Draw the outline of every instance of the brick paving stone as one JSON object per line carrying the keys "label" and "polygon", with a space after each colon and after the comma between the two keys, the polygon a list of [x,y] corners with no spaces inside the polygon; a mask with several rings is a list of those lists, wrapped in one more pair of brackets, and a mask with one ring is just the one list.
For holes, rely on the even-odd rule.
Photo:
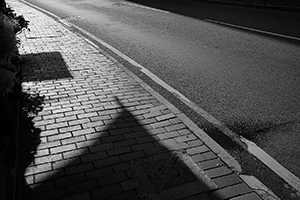
{"label": "brick paving stone", "polygon": [[54,147],[50,148],[51,155],[52,154],[60,153],[76,149],[76,145],[74,144],[67,144],[69,145],[64,145],[56,147]]}
{"label": "brick paving stone", "polygon": [[77,148],[83,148],[96,145],[101,144],[103,143],[99,140],[101,139],[96,138],[96,139],[87,140],[85,141],[81,141],[76,143]]}
{"label": "brick paving stone", "polygon": [[168,120],[173,124],[178,124],[183,122],[178,118],[173,118]]}
{"label": "brick paving stone", "polygon": [[141,144],[131,145],[131,147],[133,150],[134,151],[138,151],[148,149],[155,148],[155,145],[152,143],[143,143]]}
{"label": "brick paving stone", "polygon": [[[38,127],[44,125],[52,124],[56,121],[53,119],[49,119],[47,120],[37,121],[35,122],[35,126]],[[47,116],[49,116],[48,114]]]}
{"label": "brick paving stone", "polygon": [[36,165],[42,164],[45,163],[54,162],[60,160],[64,159],[63,158],[62,154],[55,154],[53,155],[48,155],[40,157],[37,157],[34,161]]}
{"label": "brick paving stone", "polygon": [[190,147],[189,146],[187,143],[175,143],[177,144],[167,145],[170,150],[184,150]]}
{"label": "brick paving stone", "polygon": [[183,129],[187,127],[182,123],[179,124],[177,124],[165,127],[167,131],[173,131]]}
{"label": "brick paving stone", "polygon": [[67,188],[68,195],[71,195],[80,193],[87,192],[91,190],[95,189],[99,187],[96,180],[91,180],[82,182],[76,184],[68,185]]}
{"label": "brick paving stone", "polygon": [[118,184],[114,184],[116,185],[112,185],[105,187],[100,188],[96,190],[93,190],[91,191],[92,199],[103,199],[107,197],[115,195],[121,193],[123,191],[120,185]]}
{"label": "brick paving stone", "polygon": [[112,135],[116,135],[130,133],[132,132],[130,128],[123,128],[121,129],[109,130],[109,133]]}
{"label": "brick paving stone", "polygon": [[68,132],[66,133],[61,133],[54,135],[49,136],[47,137],[47,141],[54,141],[63,139],[72,137],[72,134]]}
{"label": "brick paving stone", "polygon": [[86,164],[82,164],[69,167],[65,168],[65,170],[67,175],[76,174],[92,170],[93,169],[94,169],[93,165],[90,163],[84,163]]}
{"label": "brick paving stone", "polygon": [[211,200],[207,194],[200,194],[186,198],[185,198],[181,200]]}
{"label": "brick paving stone", "polygon": [[49,129],[47,130],[52,129],[56,129],[68,126],[67,122],[60,122],[62,123],[58,123],[46,125],[46,129]]}
{"label": "brick paving stone", "polygon": [[135,127],[130,127],[132,131],[136,132],[141,131],[148,131],[152,129],[153,128],[149,125],[145,125],[141,126],[140,125]]}
{"label": "brick paving stone", "polygon": [[[33,175],[34,181],[33,179],[34,183],[44,182],[45,181],[49,181],[65,176],[65,175],[64,171],[60,170],[52,170],[47,172],[36,174]],[[26,181],[27,183],[27,179],[26,177]]]}
{"label": "brick paving stone", "polygon": [[191,156],[192,160],[197,163],[198,162],[204,161],[205,159],[201,154],[198,154]]}
{"label": "brick paving stone", "polygon": [[135,116],[136,120],[138,120],[138,117],[139,117],[144,118],[140,120],[137,122],[142,125],[146,125],[154,123],[158,122],[157,121],[157,120],[153,118],[144,119],[145,118],[143,116],[139,116]]}
{"label": "brick paving stone", "polygon": [[255,193],[251,193],[249,194],[245,194],[245,195],[233,198],[230,200],[261,200],[261,198]]}
{"label": "brick paving stone", "polygon": [[83,193],[69,196],[65,198],[60,199],[62,200],[92,200],[90,195],[87,191],[86,193]]}
{"label": "brick paving stone", "polygon": [[201,145],[203,146],[194,147],[196,148],[191,148],[187,150],[187,154],[192,155],[193,155],[206,152],[211,150],[205,145]]}
{"label": "brick paving stone", "polygon": [[213,159],[217,158],[216,153],[215,155],[212,151],[208,151],[210,152],[202,153],[202,155],[206,160]]}
{"label": "brick paving stone", "polygon": [[49,155],[50,153],[49,149],[40,149],[42,150],[38,150],[35,155],[36,158],[43,156]]}
{"label": "brick paving stone", "polygon": [[239,184],[231,186],[233,187],[240,193],[238,194],[244,195],[242,194],[250,193],[252,191],[249,187],[249,185],[248,187],[245,183],[241,183]]}
{"label": "brick paving stone", "polygon": [[120,183],[124,191],[126,191],[138,188],[140,185],[139,181],[136,179],[130,179],[125,181],[124,181]]}
{"label": "brick paving stone", "polygon": [[84,181],[85,179],[84,174],[77,174],[75,175],[65,176],[61,178],[57,178],[55,181],[55,185],[58,187],[66,186],[70,184],[73,184]]}
{"label": "brick paving stone", "polygon": [[165,128],[164,130],[163,126],[162,128],[158,128],[149,130],[147,132],[148,134],[153,135],[161,134],[167,132]]}
{"label": "brick paving stone", "polygon": [[[91,121],[90,120],[89,118],[79,119],[75,118],[75,120],[68,121],[69,126],[65,128],[62,128],[61,132],[62,131],[70,131],[67,129],[70,129],[70,125],[72,127],[74,126],[79,128],[80,126],[81,128],[80,124],[83,124]],[[79,129],[75,129],[73,130],[69,130],[72,131],[77,130]]]}
{"label": "brick paving stone", "polygon": [[109,150],[107,150],[108,155],[111,156],[119,155],[127,153],[132,152],[132,149],[130,147],[126,146],[125,147],[121,147]]}
{"label": "brick paving stone", "polygon": [[77,116],[79,119],[92,117],[97,116],[98,116],[98,113],[96,112],[89,112],[91,113],[86,113],[77,115]]}
{"label": "brick paving stone", "polygon": [[123,141],[124,140],[124,136],[122,135],[113,135],[115,136],[110,136],[101,138],[102,143],[110,143],[114,142]]}
{"label": "brick paving stone", "polygon": [[234,174],[231,174],[217,178],[213,179],[213,182],[220,188],[225,187],[230,185],[234,185],[242,182],[240,178],[236,175]]}
{"label": "brick paving stone", "polygon": [[72,108],[63,108],[59,109],[51,109],[54,114],[57,113],[63,113],[68,111],[72,111]]}
{"label": "brick paving stone", "polygon": [[52,170],[52,168],[51,163],[47,163],[45,164],[37,165],[28,167],[25,173],[25,177],[26,176],[30,175],[44,172]]}
{"label": "brick paving stone", "polygon": [[187,135],[191,134],[191,131],[187,129],[180,129],[182,130],[178,130],[178,133],[181,135]]}
{"label": "brick paving stone", "polygon": [[146,133],[144,131],[140,131],[138,132],[128,133],[123,135],[126,139],[135,138],[142,137],[146,136]]}
{"label": "brick paving stone", "polygon": [[233,187],[229,186],[230,187],[223,188],[215,191],[210,194],[209,193],[209,197],[212,199],[210,200],[225,200],[239,195],[238,191],[236,191]]}
{"label": "brick paving stone", "polygon": [[76,158],[72,158],[68,159],[60,160],[52,163],[52,166],[53,170],[57,169],[61,169],[66,167],[64,166],[70,166],[77,165],[81,163],[79,159],[77,159],[77,156]]}
{"label": "brick paving stone", "polygon": [[94,153],[100,151],[102,151],[112,149],[114,148],[114,145],[111,143],[105,143],[107,144],[102,144],[94,146],[92,146],[88,147],[91,152]]}
{"label": "brick paving stone", "polygon": [[140,158],[145,156],[144,152],[142,151],[134,151],[136,152],[127,153],[119,156],[122,162],[123,161],[127,161]]}
{"label": "brick paving stone", "polygon": [[41,137],[46,136],[54,135],[58,133],[58,130],[57,129],[54,129],[50,130],[42,131],[40,134]]}
{"label": "brick paving stone", "polygon": [[81,156],[81,159],[82,163],[90,162],[93,161],[101,159],[108,157],[106,153],[107,152],[95,152],[97,153],[88,154]]}
{"label": "brick paving stone", "polygon": [[116,148],[127,146],[131,146],[138,143],[137,142],[135,139],[127,139],[129,140],[118,141],[120,142],[115,142],[113,143]]}
{"label": "brick paving stone", "polygon": [[131,169],[131,167],[129,163],[130,162],[122,162],[122,163],[114,165],[113,168],[115,172],[118,172],[127,170]]}
{"label": "brick paving stone", "polygon": [[27,195],[32,194],[42,192],[50,191],[54,189],[55,187],[54,181],[52,180],[48,181],[46,181],[37,183],[35,184],[31,184],[30,187],[35,188],[37,189],[34,191],[30,190],[25,192],[27,193],[25,194],[29,194]]}
{"label": "brick paving stone", "polygon": [[203,170],[206,170],[218,167],[225,165],[221,160],[222,159],[217,158],[217,159],[210,160],[206,160],[202,162],[198,162],[198,166],[199,164],[200,166]]}
{"label": "brick paving stone", "polygon": [[52,200],[56,200],[67,196],[67,192],[65,188],[57,188],[59,189],[54,189],[50,191],[40,193],[33,195],[35,196],[31,199],[35,199]]}
{"label": "brick paving stone", "polygon": [[[197,139],[197,137],[195,135],[191,134],[190,135],[186,135],[173,138],[177,141],[175,142],[178,142],[179,143],[191,141]],[[168,128],[167,126],[166,129]]]}
{"label": "brick paving stone", "polygon": [[[71,120],[76,120],[77,118],[78,117],[71,115],[73,116],[65,116],[60,118],[56,118],[55,121],[55,122],[59,122],[57,123],[62,122],[67,122],[67,123]],[[71,125],[73,125],[72,123]]]}
{"label": "brick paving stone", "polygon": [[105,200],[122,200],[120,199],[127,200],[137,200],[139,199],[137,195],[134,191],[127,191],[129,192],[124,192],[121,194],[110,197]]}
{"label": "brick paving stone", "polygon": [[72,158],[80,156],[88,153],[88,149],[87,148],[83,148],[81,149],[77,149],[65,152],[63,154],[64,159]]}
{"label": "brick paving stone", "polygon": [[62,139],[61,142],[63,145],[73,143],[84,141],[87,139],[83,136],[76,136],[78,137],[73,137],[65,139]]}
{"label": "brick paving stone", "polygon": [[89,129],[85,129],[74,131],[72,132],[73,136],[85,135],[90,133],[94,133],[95,131],[95,129],[91,128],[87,128]]}
{"label": "brick paving stone", "polygon": [[[150,126],[154,129],[167,126],[171,124],[169,121],[163,121],[155,123],[154,123],[150,125]],[[147,118],[146,116],[145,118]]]}
{"label": "brick paving stone", "polygon": [[156,120],[158,121],[162,121],[176,117],[173,113],[169,113],[167,114],[155,117]]}
{"label": "brick paving stone", "polygon": [[72,111],[64,112],[64,115],[67,116],[75,116],[81,114],[85,113],[84,112],[84,110],[75,110],[77,111]]}
{"label": "brick paving stone", "polygon": [[[73,131],[82,129],[83,128],[79,125],[74,125],[73,127],[71,123],[70,125],[70,121],[69,124],[70,126],[64,128],[60,128],[59,131],[61,133],[68,132],[72,132]],[[80,124],[79,122],[78,124]]]}
{"label": "brick paving stone", "polygon": [[229,168],[225,166],[220,166],[222,167],[219,167],[211,169],[205,171],[208,175],[209,177],[214,178],[226,175],[233,173],[232,172]]}
{"label": "brick paving stone", "polygon": [[98,179],[98,183],[100,187],[103,187],[111,185],[118,183],[119,183],[128,179],[125,173],[123,172],[118,172],[120,173],[115,173],[110,175],[99,178]]}
{"label": "brick paving stone", "polygon": [[162,140],[164,139],[173,138],[179,136],[179,133],[176,131],[171,131],[173,132],[168,132],[160,134],[159,134],[156,136]]}
{"label": "brick paving stone", "polygon": [[114,172],[112,168],[113,167],[104,167],[106,168],[96,169],[85,173],[86,177],[88,180],[92,179],[96,179],[102,177],[112,174],[114,174]]}
{"label": "brick paving stone", "polygon": [[201,140],[197,139],[199,140],[188,141],[187,143],[190,147],[194,147],[203,145],[204,144]]}
{"label": "brick paving stone", "polygon": [[100,168],[113,165],[113,164],[117,164],[121,162],[120,158],[117,156],[112,156],[114,157],[110,157],[100,160],[94,161],[94,164],[96,168]]}

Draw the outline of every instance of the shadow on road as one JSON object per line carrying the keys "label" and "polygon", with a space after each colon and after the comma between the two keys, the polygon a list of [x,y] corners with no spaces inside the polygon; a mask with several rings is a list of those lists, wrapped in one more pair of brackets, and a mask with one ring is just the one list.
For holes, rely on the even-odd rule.
{"label": "shadow on road", "polygon": [[230,26],[208,22],[211,23],[240,31],[245,31],[249,33],[278,40],[300,45],[300,39],[296,40],[285,38],[250,30],[251,29],[289,36],[293,37],[300,38],[300,13],[294,12],[283,11],[237,6],[224,5],[192,1],[172,0],[164,0],[160,1],[156,0],[152,1],[134,0],[128,0],[128,1],[146,6],[171,12],[201,20],[211,20],[223,23],[227,23],[236,26],[248,28],[248,30]]}

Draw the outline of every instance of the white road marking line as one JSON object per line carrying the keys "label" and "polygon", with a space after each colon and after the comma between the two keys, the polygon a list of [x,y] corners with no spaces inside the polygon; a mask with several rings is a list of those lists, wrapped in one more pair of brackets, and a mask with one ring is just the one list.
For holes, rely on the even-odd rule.
{"label": "white road marking line", "polygon": [[166,13],[171,13],[168,11],[163,10],[150,7],[137,4],[130,3],[126,2],[122,2],[123,5],[125,5],[141,8],[150,10]]}
{"label": "white road marking line", "polygon": [[251,28],[241,26],[228,23],[217,21],[215,20],[205,19],[205,21],[217,24],[219,24],[228,26],[241,29],[246,30],[247,30],[251,31],[265,34],[275,36],[284,38],[289,39],[300,41],[300,38],[295,37],[291,36],[284,35],[270,32]]}

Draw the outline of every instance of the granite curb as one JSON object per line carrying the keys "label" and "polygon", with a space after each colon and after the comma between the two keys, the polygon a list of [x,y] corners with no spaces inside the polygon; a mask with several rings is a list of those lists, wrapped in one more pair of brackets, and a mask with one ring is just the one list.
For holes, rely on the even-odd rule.
{"label": "granite curb", "polygon": [[262,199],[239,177],[240,169],[235,165],[228,164],[228,160],[235,161],[230,156],[190,120],[176,108],[113,58],[104,53],[85,39],[64,25],[40,12],[18,1],[10,0],[9,4],[31,22],[30,32],[26,31],[20,35],[22,43],[19,51],[26,62],[22,68],[22,87],[24,92],[43,99],[42,109],[26,118],[32,125],[27,133],[24,123],[20,130],[22,152],[21,179],[18,199],[166,199],[206,199],[210,200],[231,199],[237,200]]}

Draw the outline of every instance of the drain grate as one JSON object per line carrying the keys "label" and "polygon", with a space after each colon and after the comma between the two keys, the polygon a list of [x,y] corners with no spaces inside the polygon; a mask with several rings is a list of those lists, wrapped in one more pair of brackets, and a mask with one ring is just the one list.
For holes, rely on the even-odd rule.
{"label": "drain grate", "polygon": [[198,165],[187,155],[180,152],[176,152],[178,153],[159,155],[155,156],[141,159],[133,162],[132,165],[133,173],[137,179],[141,182],[141,186],[138,191],[140,197],[146,197],[149,199],[163,200],[164,199],[179,199],[200,193],[208,191],[217,189],[217,187],[212,181]]}

